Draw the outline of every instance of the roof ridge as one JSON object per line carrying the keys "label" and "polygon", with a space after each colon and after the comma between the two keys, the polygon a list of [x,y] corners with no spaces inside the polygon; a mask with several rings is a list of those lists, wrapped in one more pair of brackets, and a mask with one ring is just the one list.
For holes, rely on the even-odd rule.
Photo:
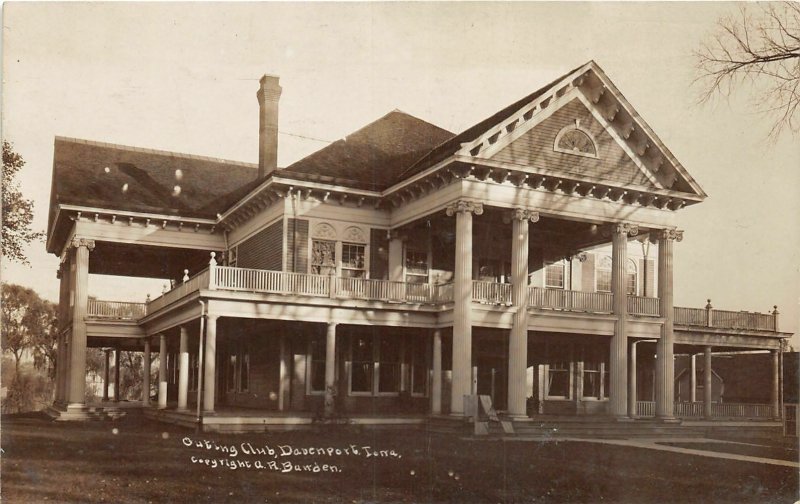
{"label": "roof ridge", "polygon": [[96,141],[56,135],[54,141],[59,141],[110,148],[121,150],[169,156],[195,160],[208,161],[217,163],[230,164],[250,168],[258,168],[258,164],[220,158],[171,151],[137,147],[133,146],[113,143]]}

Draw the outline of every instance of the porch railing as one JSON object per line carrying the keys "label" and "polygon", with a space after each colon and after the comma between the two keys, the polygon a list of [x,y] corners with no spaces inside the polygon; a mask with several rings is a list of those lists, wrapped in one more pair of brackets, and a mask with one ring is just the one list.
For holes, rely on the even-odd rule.
{"label": "porch railing", "polygon": [[150,301],[147,306],[147,313],[153,313],[166,306],[181,299],[191,293],[209,287],[209,270],[205,269],[195,275],[185,282],[180,283],[157,298]]}
{"label": "porch railing", "polygon": [[331,291],[331,277],[327,275],[316,275],[288,272],[221,266],[214,266],[215,271],[213,287],[217,289],[244,292],[271,293],[291,295],[301,295],[325,297],[329,296]]}
{"label": "porch railing", "polygon": [[637,401],[636,407],[637,411],[637,415],[641,417],[655,417],[655,401]]}
{"label": "porch railing", "polygon": [[653,316],[659,316],[659,298],[627,295],[627,308],[629,313],[634,315]]}
{"label": "porch railing", "polygon": [[[727,403],[721,403],[713,402],[711,410],[712,418],[772,418],[774,414],[771,404]],[[703,402],[674,402],[674,413],[676,417],[683,418],[703,418],[705,411]],[[651,417],[655,416],[655,403],[652,401],[637,401],[637,415],[644,417]]]}
{"label": "porch railing", "polygon": [[674,414],[678,417],[704,417],[704,402],[674,402]]}
{"label": "porch railing", "polygon": [[733,311],[712,309],[710,305],[706,309],[674,307],[674,324],[682,325],[708,327],[715,327],[727,329],[760,330],[767,331],[776,331],[777,311],[773,314],[742,311]]}
{"label": "porch railing", "polygon": [[511,297],[512,288],[511,284],[477,280],[473,280],[472,285],[472,300],[483,304],[510,305],[512,302],[512,295]]}
{"label": "porch railing", "polygon": [[431,303],[447,302],[452,300],[452,286],[450,287],[448,300],[446,284],[411,283],[396,281],[378,280],[359,278],[336,278],[333,296],[338,298],[372,300],[390,302]]}
{"label": "porch railing", "polygon": [[137,320],[145,316],[147,312],[147,304],[138,302],[124,302],[89,299],[87,309],[87,316],[97,318],[124,320]]}
{"label": "porch railing", "polygon": [[700,308],[694,308],[674,307],[674,323],[680,325],[706,326],[707,318],[707,310]]}
{"label": "porch railing", "polygon": [[590,312],[599,313],[608,313],[612,312],[613,294],[602,292],[587,292],[558,289],[551,289],[536,287],[529,287],[529,306],[535,308],[556,309],[570,311]]}

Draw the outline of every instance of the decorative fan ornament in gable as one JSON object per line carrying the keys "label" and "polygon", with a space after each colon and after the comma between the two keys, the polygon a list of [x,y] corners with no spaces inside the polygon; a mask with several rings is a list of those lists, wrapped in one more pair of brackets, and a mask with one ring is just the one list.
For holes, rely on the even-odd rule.
{"label": "decorative fan ornament in gable", "polygon": [[319,223],[313,228],[312,238],[318,239],[329,240],[336,240],[337,235],[335,230],[330,224],[324,223]]}
{"label": "decorative fan ornament in gable", "polygon": [[353,226],[346,228],[344,234],[343,241],[354,243],[367,243],[364,232],[360,228]]}
{"label": "decorative fan ornament in gable", "polygon": [[560,130],[555,139],[554,144],[554,150],[558,152],[594,158],[598,157],[598,152],[596,143],[590,132],[580,126],[580,120],[576,119],[574,125],[567,126]]}

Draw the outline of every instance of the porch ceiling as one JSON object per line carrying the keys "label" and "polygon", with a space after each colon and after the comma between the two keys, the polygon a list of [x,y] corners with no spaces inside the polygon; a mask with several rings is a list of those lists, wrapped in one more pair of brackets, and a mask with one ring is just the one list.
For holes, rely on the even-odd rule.
{"label": "porch ceiling", "polygon": [[171,278],[178,279],[182,278],[184,269],[188,269],[191,275],[206,267],[209,259],[209,252],[187,249],[159,247],[97,241],[95,248],[90,257],[89,266],[89,273],[96,274],[154,278]]}

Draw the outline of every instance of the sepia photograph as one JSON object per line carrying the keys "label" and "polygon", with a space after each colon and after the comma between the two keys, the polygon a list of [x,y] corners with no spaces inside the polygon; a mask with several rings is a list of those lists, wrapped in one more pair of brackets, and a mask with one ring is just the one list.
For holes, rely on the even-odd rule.
{"label": "sepia photograph", "polygon": [[797,503],[800,499],[798,399],[800,356],[800,4],[793,2],[10,2],[2,5],[2,246],[0,420],[0,500],[11,503],[596,503]]}

